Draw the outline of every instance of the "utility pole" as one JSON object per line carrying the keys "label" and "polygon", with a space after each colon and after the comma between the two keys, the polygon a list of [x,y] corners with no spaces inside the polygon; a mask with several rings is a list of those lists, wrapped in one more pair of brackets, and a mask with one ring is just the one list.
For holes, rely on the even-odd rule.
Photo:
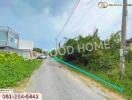
{"label": "utility pole", "polygon": [[99,8],[106,8],[110,6],[121,6],[122,5],[123,6],[122,11],[122,21],[121,32],[121,36],[120,51],[120,80],[122,80],[124,78],[125,74],[125,62],[126,48],[126,39],[127,25],[127,21],[128,11],[127,7],[130,6],[132,6],[132,4],[128,4],[127,1],[128,0],[123,0],[123,4],[109,4],[106,2],[99,2],[98,5]]}
{"label": "utility pole", "polygon": [[57,49],[57,45],[58,41],[56,37],[55,41],[56,43],[56,51]]}
{"label": "utility pole", "polygon": [[58,46],[60,50],[61,47],[61,43],[59,41]]}
{"label": "utility pole", "polygon": [[127,0],[123,0],[123,5],[122,18],[121,34],[121,41],[120,48],[121,46],[120,53],[120,80],[122,80],[124,78],[125,74],[125,61],[126,47],[126,36],[127,28],[126,30],[127,26],[127,13],[128,15],[127,6]]}

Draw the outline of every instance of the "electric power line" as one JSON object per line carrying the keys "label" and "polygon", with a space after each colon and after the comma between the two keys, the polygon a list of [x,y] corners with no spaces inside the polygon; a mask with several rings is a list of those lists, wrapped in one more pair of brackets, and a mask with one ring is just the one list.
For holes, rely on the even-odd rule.
{"label": "electric power line", "polygon": [[[79,25],[79,27],[76,28],[76,30],[80,30],[82,26],[86,25],[84,23],[88,22],[90,19],[89,18],[86,18],[88,15],[93,15],[93,16],[96,16],[96,13],[95,12],[98,10],[96,8],[94,12],[91,11],[90,13],[86,13],[92,9],[93,9],[93,7],[91,7],[91,9],[87,11],[85,14],[83,14],[83,16],[81,17],[84,20],[81,22],[82,24]],[[94,24],[97,20],[104,20],[102,19],[103,16],[106,15],[106,13],[108,13],[109,12],[109,10],[106,11],[107,11],[100,15],[102,15],[95,19],[93,22]],[[94,3],[94,5],[96,4],[96,6],[98,1],[96,3]],[[75,25],[78,25],[77,23]],[[109,7],[108,9],[110,9]],[[91,26],[91,25],[88,25]],[[92,5],[93,6],[93,5]],[[94,6],[95,7],[95,6]],[[83,18],[82,17],[83,17]],[[78,21],[79,22],[79,21]],[[72,29],[73,29],[73,28]]]}
{"label": "electric power line", "polygon": [[[79,23],[81,19],[82,20],[84,17],[85,16],[86,16],[91,9],[94,8],[94,4],[96,3],[94,3],[90,5],[89,6],[79,19],[79,21],[78,19],[76,23],[75,21],[75,24],[68,30],[72,30],[77,24],[78,26],[78,21]],[[97,1],[95,0],[91,1],[91,0],[87,3],[90,3],[94,1]]]}
{"label": "electric power line", "polygon": [[81,0],[77,0],[77,1],[71,13],[66,21],[63,26],[56,38],[57,39],[58,38],[60,34],[62,34],[63,31],[70,20],[76,10],[76,9],[78,6]]}
{"label": "electric power line", "polygon": [[[97,18],[92,22],[95,23],[98,21],[102,21],[104,19],[101,19],[105,16],[104,15],[106,16],[111,10],[110,6],[108,9]],[[82,24],[87,23],[85,22],[89,21],[88,17],[86,20],[84,20]],[[91,13],[94,14],[96,17],[96,13],[95,12]],[[78,30],[82,29],[81,28],[80,26]],[[88,26],[93,26],[91,24]],[[97,10],[96,9],[96,11],[97,11]],[[84,17],[84,19],[85,19],[85,18]],[[96,26],[95,25],[95,27],[96,27]]]}
{"label": "electric power line", "polygon": [[[74,23],[76,24],[73,24],[69,30],[73,30],[74,26],[76,27],[76,26],[80,24],[77,23],[81,21],[80,20],[81,20],[85,18],[85,16],[88,17],[86,15],[90,14],[88,15],[92,14],[91,13],[95,15],[96,16],[95,12],[94,11],[93,13],[91,9],[93,9],[95,6],[94,7],[95,3],[97,7],[97,2],[99,2],[99,0],[97,1],[95,0],[91,1],[91,0],[88,2],[87,3],[91,4],[86,8],[85,12],[83,9],[84,13],[82,13],[82,14],[79,19],[79,20],[76,20],[78,21]],[[87,12],[91,11],[90,13]],[[93,2],[96,1],[96,3]],[[76,28],[77,30],[78,27]],[[91,3],[92,2],[94,3]],[[86,22],[86,21],[85,20],[85,22]],[[79,27],[79,28],[80,28],[81,27]]]}

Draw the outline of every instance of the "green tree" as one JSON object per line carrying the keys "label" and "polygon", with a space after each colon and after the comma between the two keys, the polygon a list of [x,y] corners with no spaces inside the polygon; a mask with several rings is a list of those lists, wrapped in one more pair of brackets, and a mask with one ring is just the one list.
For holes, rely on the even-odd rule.
{"label": "green tree", "polygon": [[33,51],[35,51],[39,53],[42,53],[44,51],[42,49],[38,48],[33,48]]}

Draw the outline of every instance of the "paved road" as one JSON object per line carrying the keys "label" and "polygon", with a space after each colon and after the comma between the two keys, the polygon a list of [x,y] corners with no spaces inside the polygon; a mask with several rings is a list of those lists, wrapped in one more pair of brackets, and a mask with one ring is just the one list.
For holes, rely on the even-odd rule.
{"label": "paved road", "polygon": [[39,70],[33,75],[32,80],[32,84],[29,89],[29,91],[34,92],[38,92],[43,94],[43,100],[105,100],[107,99],[103,96],[98,94],[102,94],[103,93],[98,93],[94,91],[90,88],[74,75],[69,71],[66,69],[62,68],[60,64],[56,62],[49,58],[46,60],[45,60],[43,64]]}

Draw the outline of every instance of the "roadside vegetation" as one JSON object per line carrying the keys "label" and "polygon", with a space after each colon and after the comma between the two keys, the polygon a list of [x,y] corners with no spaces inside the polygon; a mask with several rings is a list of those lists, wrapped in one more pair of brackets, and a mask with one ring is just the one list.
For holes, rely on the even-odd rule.
{"label": "roadside vegetation", "polygon": [[0,88],[12,87],[16,85],[17,83],[17,82],[21,81],[26,78],[30,77],[35,69],[36,69],[40,66],[42,61],[40,60],[35,60],[37,59],[31,60],[24,60],[23,57],[16,55],[18,54],[12,53],[12,54],[4,52],[0,52]]}
{"label": "roadside vegetation", "polygon": [[[128,100],[132,100],[132,62],[132,51],[129,51],[128,49],[128,53],[126,55],[126,74],[124,79],[122,80],[120,80],[120,76],[119,72],[120,68],[119,67],[120,57],[119,53],[120,45],[120,32],[114,33],[113,32],[111,36],[109,39],[105,40],[101,40],[99,36],[98,35],[98,29],[93,35],[85,36],[87,37],[80,36],[77,38],[68,39],[65,43],[63,47],[64,48],[60,48],[59,51],[64,52],[63,50],[68,46],[72,46],[74,48],[74,52],[72,54],[68,54],[67,52],[63,55],[58,54],[57,56],[62,59],[70,63],[74,64],[78,66],[82,69],[84,69],[84,70],[94,74],[95,75],[111,82],[125,89],[124,90],[121,94],[123,94]],[[103,48],[94,49],[90,51],[81,49],[79,52],[76,46],[84,44],[85,45],[92,42],[92,43],[96,42],[99,46],[100,43],[107,42],[108,40],[109,46],[111,48],[107,49]],[[56,52],[54,49],[52,52],[53,56]],[[90,45],[89,48],[91,48]],[[105,83],[104,85],[106,86]]]}
{"label": "roadside vegetation", "polygon": [[47,52],[40,48],[33,48],[33,51],[44,54],[47,54]]}

